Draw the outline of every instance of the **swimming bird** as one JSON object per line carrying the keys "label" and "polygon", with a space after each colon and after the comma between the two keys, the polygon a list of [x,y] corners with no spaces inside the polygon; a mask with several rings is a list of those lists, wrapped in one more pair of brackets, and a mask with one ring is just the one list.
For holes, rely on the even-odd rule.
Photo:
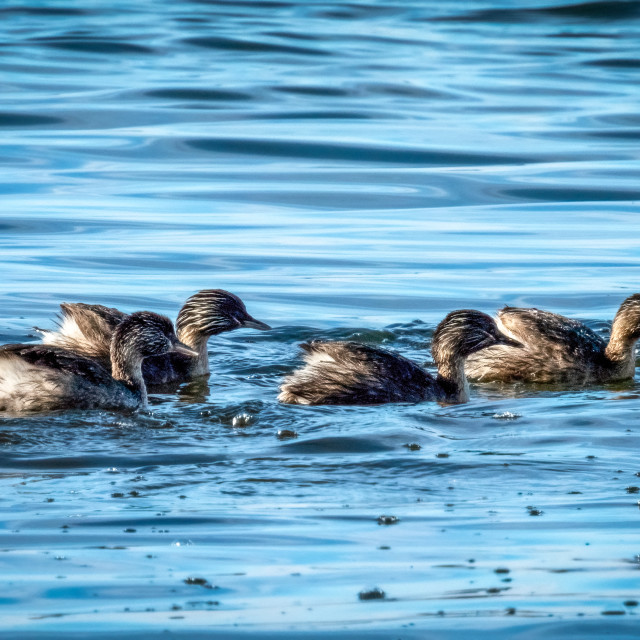
{"label": "swimming bird", "polygon": [[110,348],[111,373],[97,361],[60,347],[40,344],[13,344],[0,347],[0,410],[16,413],[65,409],[109,409],[130,410],[147,407],[147,392],[142,373],[142,364],[145,358],[172,352],[195,357],[196,351],[179,342],[170,319],[151,312],[136,312],[124,318],[114,330]]}
{"label": "swimming bird", "polygon": [[524,349],[514,349],[507,345],[494,346],[470,357],[466,364],[466,373],[470,380],[483,381],[588,384],[623,380],[633,377],[635,370],[635,343],[640,337],[640,294],[635,294],[625,299],[615,316],[608,343],[581,322],[550,312],[533,308],[517,308],[507,306],[498,312],[498,323],[505,332],[524,344]]}
{"label": "swimming bird", "polygon": [[316,405],[322,404],[339,405],[353,404],[366,405],[396,402],[418,402],[428,400],[436,400],[448,403],[459,403],[468,401],[468,386],[464,372],[464,361],[470,354],[496,344],[507,344],[517,347],[519,343],[500,332],[491,317],[478,311],[460,310],[449,313],[436,328],[432,342],[432,355],[439,371],[435,377],[410,360],[390,351],[353,342],[329,341],[314,341],[300,345],[304,352],[305,366],[284,379],[278,399],[285,403]]}
{"label": "swimming bird", "polygon": [[[142,370],[145,382],[150,385],[160,385],[185,381],[209,374],[209,365],[207,345],[210,336],[240,328],[253,328],[267,331],[270,326],[253,318],[247,311],[245,305],[236,295],[220,289],[201,290],[189,298],[179,312],[176,324],[178,339],[198,353],[192,356],[174,352],[145,359]],[[98,305],[79,303],[62,303],[58,331],[39,330],[43,335],[43,343],[62,347],[98,360],[105,366],[109,366],[111,334],[127,315],[117,309]]]}

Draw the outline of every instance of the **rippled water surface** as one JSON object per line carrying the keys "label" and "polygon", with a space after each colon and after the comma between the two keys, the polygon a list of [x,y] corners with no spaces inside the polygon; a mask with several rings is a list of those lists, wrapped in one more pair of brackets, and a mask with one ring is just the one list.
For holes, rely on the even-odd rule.
{"label": "rippled water surface", "polygon": [[[278,381],[298,363],[297,343],[313,337],[352,338],[389,347],[433,367],[428,350],[434,326],[449,311],[461,307],[493,312],[505,303],[541,307],[581,319],[605,336],[621,300],[640,289],[639,3],[612,0],[565,4],[541,0],[315,1],[30,0],[0,4],[0,266],[0,339],[5,342],[37,341],[32,325],[49,327],[61,301],[98,302],[127,311],[151,309],[174,316],[187,296],[202,288],[225,288],[241,296],[254,316],[276,327],[272,332],[236,331],[210,340],[211,380],[152,398],[152,412],[134,416],[90,411],[0,419],[0,637],[131,637],[386,638],[637,638],[640,594],[639,383],[585,389],[475,386],[468,405],[394,405],[379,407],[294,407],[276,403]],[[377,587],[385,598],[360,599]]]}

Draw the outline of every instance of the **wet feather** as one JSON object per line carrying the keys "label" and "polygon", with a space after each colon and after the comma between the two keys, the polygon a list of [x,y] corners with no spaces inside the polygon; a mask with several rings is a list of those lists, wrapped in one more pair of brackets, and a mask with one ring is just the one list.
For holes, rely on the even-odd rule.
{"label": "wet feather", "polygon": [[503,345],[492,347],[470,357],[466,364],[466,371],[470,380],[485,381],[585,384],[622,380],[633,377],[635,369],[635,344],[640,336],[640,294],[634,294],[624,301],[614,319],[609,343],[579,321],[539,309],[506,307],[498,312],[499,320],[504,329],[523,343],[524,349],[516,349]]}
{"label": "wet feather", "polygon": [[465,402],[468,398],[468,390],[463,368],[466,357],[475,351],[510,339],[499,332],[493,319],[479,311],[461,310],[449,314],[434,331],[432,350],[439,373],[436,378],[414,362],[387,350],[352,342],[314,341],[301,345],[305,366],[289,375],[281,385],[280,402],[296,404],[379,404],[395,402],[416,402],[428,400],[437,400],[445,402]]}
{"label": "wet feather", "polygon": [[[266,330],[269,326],[255,319],[248,313],[244,304],[238,296],[220,289],[199,291],[187,300],[180,311],[176,322],[177,334],[180,341],[194,349],[199,355],[188,356],[177,352],[148,358],[143,362],[143,375],[148,385],[161,385],[178,383],[209,374],[209,366],[207,346],[209,337],[239,328],[248,327]],[[59,346],[98,360],[106,367],[110,368],[110,344],[112,333],[128,315],[114,308],[81,303],[62,303],[58,331],[43,331],[43,343]]]}
{"label": "wet feather", "polygon": [[16,413],[65,409],[112,409],[129,410],[146,406],[146,390],[141,370],[143,359],[149,356],[165,353],[180,344],[175,335],[171,321],[165,317],[148,312],[138,312],[124,319],[114,331],[110,347],[112,365],[111,373],[98,361],[56,345],[36,344],[22,344],[6,345],[0,348],[0,410]]}

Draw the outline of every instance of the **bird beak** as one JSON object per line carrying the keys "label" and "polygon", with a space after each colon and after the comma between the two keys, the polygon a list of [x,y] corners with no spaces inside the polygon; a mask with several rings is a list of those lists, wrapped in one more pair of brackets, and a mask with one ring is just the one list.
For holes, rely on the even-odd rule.
{"label": "bird beak", "polygon": [[240,320],[240,327],[245,328],[252,328],[264,331],[272,328],[265,323],[257,320],[251,316],[248,316],[247,318]]}
{"label": "bird beak", "polygon": [[173,344],[172,351],[185,355],[191,356],[195,357],[199,355],[198,352],[189,347],[181,342],[176,340]]}
{"label": "bird beak", "polygon": [[499,336],[498,344],[502,344],[517,348],[524,348],[524,344],[503,334]]}

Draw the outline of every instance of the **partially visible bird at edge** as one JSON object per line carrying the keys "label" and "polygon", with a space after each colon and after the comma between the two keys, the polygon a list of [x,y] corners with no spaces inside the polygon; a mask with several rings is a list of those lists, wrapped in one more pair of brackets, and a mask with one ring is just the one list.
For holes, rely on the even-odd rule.
{"label": "partially visible bird at edge", "polygon": [[167,317],[150,312],[136,312],[123,319],[114,330],[110,344],[110,368],[95,360],[58,346],[38,344],[13,344],[0,347],[0,410],[15,413],[72,409],[94,409],[127,410],[143,409],[147,407],[147,391],[142,372],[142,365],[146,358],[162,356],[168,354],[179,354],[185,357],[195,357],[198,353],[178,340],[171,322]]}
{"label": "partially visible bird at edge", "polygon": [[634,294],[624,300],[614,318],[608,342],[581,322],[547,311],[531,308],[519,308],[507,306],[498,312],[498,325],[502,331],[522,343],[524,348],[516,349],[509,345],[497,345],[472,355],[467,361],[465,368],[469,380],[483,382],[499,381],[507,383],[520,381],[537,383],[588,384],[620,381],[633,378],[636,364],[635,346],[640,336],[640,294]]}

